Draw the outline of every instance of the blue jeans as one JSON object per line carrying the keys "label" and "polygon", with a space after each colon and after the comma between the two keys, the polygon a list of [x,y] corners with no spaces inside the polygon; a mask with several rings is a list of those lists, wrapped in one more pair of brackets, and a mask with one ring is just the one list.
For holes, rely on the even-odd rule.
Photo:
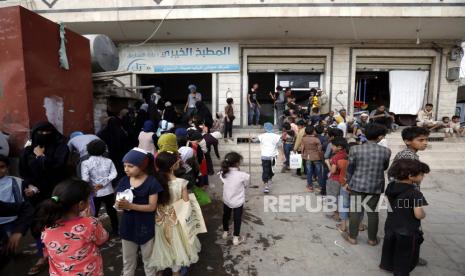
{"label": "blue jeans", "polygon": [[248,123],[249,125],[253,125],[253,124],[257,125],[259,124],[260,114],[260,110],[257,104],[253,104],[249,106],[249,110]]}
{"label": "blue jeans", "polygon": [[307,171],[307,184],[309,187],[313,187],[313,177],[314,175],[317,179],[319,184],[322,189],[324,188],[323,178],[322,176],[323,166],[322,161],[314,161],[306,160],[306,163],[305,163]]}
{"label": "blue jeans", "polygon": [[286,144],[286,142],[283,146],[285,157],[284,165],[287,167],[289,167],[290,159],[290,154],[293,149],[294,144]]}
{"label": "blue jeans", "polygon": [[342,220],[348,220],[349,218],[349,213],[348,211],[350,207],[350,196],[348,192],[341,187],[340,190],[339,200],[338,202],[339,206],[343,208],[343,209],[339,211],[339,215]]}

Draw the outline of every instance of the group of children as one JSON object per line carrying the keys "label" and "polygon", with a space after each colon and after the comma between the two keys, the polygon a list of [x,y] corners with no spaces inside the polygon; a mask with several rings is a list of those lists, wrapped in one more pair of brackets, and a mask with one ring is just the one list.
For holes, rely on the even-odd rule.
{"label": "group of children", "polygon": [[[270,192],[273,175],[273,166],[281,148],[285,158],[283,173],[289,171],[289,155],[291,151],[300,152],[303,162],[303,167],[295,172],[297,176],[303,171],[306,175],[308,192],[314,192],[314,182],[318,183],[320,195],[334,196],[342,208],[327,217],[339,222],[336,227],[350,244],[357,244],[358,232],[368,229],[369,244],[373,246],[378,245],[378,212],[367,210],[368,227],[362,223],[363,211],[352,209],[351,201],[357,201],[356,197],[368,200],[367,204],[375,210],[381,195],[384,191],[392,207],[385,224],[385,234],[380,268],[391,271],[396,275],[407,275],[417,265],[426,265],[426,260],[419,258],[419,248],[422,241],[421,221],[425,216],[423,208],[427,203],[419,188],[424,175],[430,172],[428,165],[419,161],[418,151],[426,150],[429,133],[428,129],[421,127],[407,127],[402,132],[402,137],[407,147],[395,156],[393,163],[389,167],[391,151],[386,147],[378,143],[385,138],[387,131],[385,126],[372,123],[365,125],[363,131],[367,141],[348,143],[341,130],[337,128],[326,128],[317,123],[316,127],[301,120],[294,125],[284,122],[281,135],[275,134],[271,123],[264,123],[265,133],[258,136],[261,148],[262,176],[265,194]],[[385,190],[384,171],[388,169],[389,184]],[[408,201],[409,204],[400,205]]]}
{"label": "group of children", "polygon": [[[179,129],[162,133],[155,144],[152,138],[155,134],[152,125],[144,124],[139,146],[126,153],[122,159],[125,174],[113,186],[118,173],[113,161],[106,157],[107,146],[101,139],[94,139],[86,145],[88,157],[79,164],[80,179],[68,179],[55,186],[51,196],[40,204],[34,225],[42,234],[41,239],[50,267],[50,274],[55,275],[72,272],[93,275],[103,275],[102,259],[98,248],[108,240],[109,235],[97,218],[102,202],[110,218],[113,233],[122,237],[123,275],[134,275],[140,249],[146,275],[160,274],[169,267],[176,276],[184,268],[197,261],[201,246],[199,240],[189,241],[177,220],[173,205],[177,201],[189,201],[189,194],[195,187],[208,185],[207,157],[210,130],[204,131],[201,124],[193,124],[192,129]],[[262,178],[265,193],[270,193],[276,160],[281,148],[285,157],[283,172],[289,171],[291,153],[300,153],[304,162],[295,172],[307,180],[307,192],[319,191],[321,196],[330,195],[337,197],[344,208],[349,208],[353,197],[384,192],[384,172],[389,166],[390,150],[378,144],[384,139],[387,131],[384,126],[369,123],[358,128],[367,140],[348,143],[343,131],[336,127],[328,127],[328,117],[317,121],[291,118],[283,120],[282,135],[274,133],[273,123],[264,123],[265,132],[257,137],[261,147]],[[396,155],[388,171],[390,181],[385,190],[393,211],[389,213],[386,221],[382,258],[380,267],[400,275],[408,274],[416,265],[425,262],[418,256],[422,237],[420,220],[426,217],[423,208],[427,203],[419,188],[424,175],[429,172],[428,166],[420,161],[417,152],[426,149],[429,130],[422,127],[410,127],[402,130],[402,137],[408,147]],[[235,152],[229,152],[223,159],[219,176],[223,184],[223,239],[229,239],[229,223],[232,215],[234,220],[233,245],[239,245],[245,240],[240,234],[242,212],[244,208],[246,188],[250,181],[250,175],[239,170],[243,157]],[[21,179],[8,176],[9,159],[0,155],[0,201],[8,203],[20,203],[24,201]],[[26,231],[23,220],[13,216],[0,218],[0,235],[3,249],[15,250]],[[339,222],[337,228],[348,242],[356,244],[358,231],[367,229],[361,222],[363,213],[340,211],[329,216]],[[377,245],[378,214],[368,214],[369,244]],[[407,201],[411,203],[407,206],[398,205]],[[226,113],[234,114],[226,106]],[[376,187],[364,187],[372,185],[367,183],[375,183]]]}

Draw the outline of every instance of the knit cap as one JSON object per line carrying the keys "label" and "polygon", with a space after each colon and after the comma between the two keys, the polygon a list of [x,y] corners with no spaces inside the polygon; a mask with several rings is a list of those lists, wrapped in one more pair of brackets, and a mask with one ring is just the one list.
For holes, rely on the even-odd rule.
{"label": "knit cap", "polygon": [[149,162],[150,158],[148,154],[149,153],[144,150],[136,147],[131,150],[124,156],[122,161],[125,163],[128,163],[138,167],[142,169],[142,170],[146,168]]}

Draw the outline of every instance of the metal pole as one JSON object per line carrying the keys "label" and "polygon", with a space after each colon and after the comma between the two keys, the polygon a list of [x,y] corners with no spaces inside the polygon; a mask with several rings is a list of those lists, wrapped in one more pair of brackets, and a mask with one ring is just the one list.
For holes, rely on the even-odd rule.
{"label": "metal pole", "polygon": [[248,161],[249,165],[248,163],[249,169],[249,175],[251,175],[251,143],[252,141],[250,129],[249,130],[248,149],[249,163]]}

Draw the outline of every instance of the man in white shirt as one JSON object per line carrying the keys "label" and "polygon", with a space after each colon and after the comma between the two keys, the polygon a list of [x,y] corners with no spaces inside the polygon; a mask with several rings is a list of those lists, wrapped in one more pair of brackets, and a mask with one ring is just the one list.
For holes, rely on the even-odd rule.
{"label": "man in white shirt", "polygon": [[184,112],[186,112],[186,116],[188,120],[194,113],[196,109],[196,104],[198,101],[202,101],[202,96],[200,92],[197,92],[197,87],[193,84],[192,84],[188,86],[189,92],[190,90],[186,104],[184,108]]}
{"label": "man in white shirt", "polygon": [[271,182],[274,175],[272,168],[273,164],[275,163],[275,159],[278,155],[278,149],[281,143],[281,139],[280,135],[273,133],[273,124],[268,122],[264,124],[264,128],[266,132],[258,136],[258,140],[260,141],[261,154],[262,168],[262,180],[265,186],[264,193],[269,193],[271,189]]}
{"label": "man in white shirt", "polygon": [[87,150],[87,145],[91,142],[95,140],[100,140],[100,138],[95,135],[91,134],[85,134],[79,131],[74,131],[76,132],[71,133],[69,143],[68,141],[68,146],[71,153],[72,154],[76,151],[79,155],[79,159],[80,160],[76,161],[77,175],[80,176],[81,174],[81,163],[89,157]]}

